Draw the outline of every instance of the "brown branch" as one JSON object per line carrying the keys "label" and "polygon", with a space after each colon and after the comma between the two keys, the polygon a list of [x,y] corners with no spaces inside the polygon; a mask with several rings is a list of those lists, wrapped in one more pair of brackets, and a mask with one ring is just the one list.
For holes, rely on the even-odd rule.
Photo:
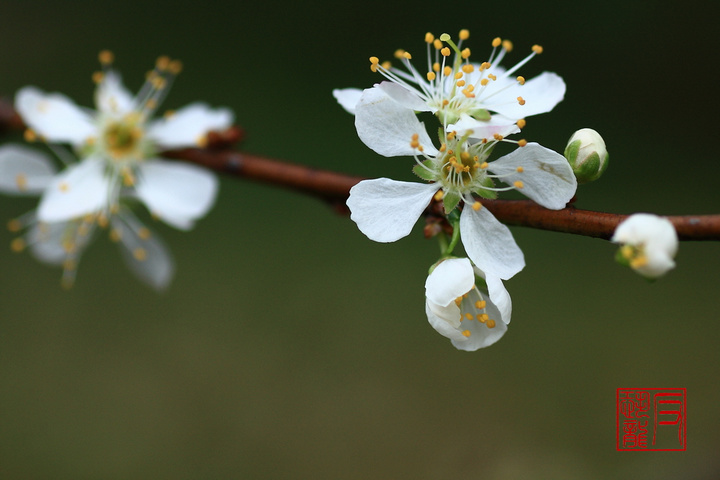
{"label": "brown branch", "polygon": [[[164,156],[194,163],[231,175],[295,190],[318,197],[334,206],[339,213],[349,213],[345,204],[351,187],[364,178],[284,162],[228,149],[243,137],[243,131],[236,127],[223,132],[219,132],[209,135],[207,149],[192,148],[162,152]],[[561,210],[549,210],[529,200],[482,200],[483,205],[487,208],[502,222],[506,224],[607,239],[611,238],[616,227],[627,215],[607,213],[576,209],[571,205]],[[666,216],[673,223],[681,240],[720,240],[720,215]],[[0,130],[16,130],[24,128],[21,120],[7,101],[0,98]]]}

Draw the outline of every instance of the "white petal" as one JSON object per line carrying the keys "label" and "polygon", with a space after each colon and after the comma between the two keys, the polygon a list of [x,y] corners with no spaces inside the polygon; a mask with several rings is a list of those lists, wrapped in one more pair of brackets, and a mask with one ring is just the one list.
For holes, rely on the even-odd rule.
{"label": "white petal", "polygon": [[416,90],[410,90],[396,83],[388,81],[386,81],[376,85],[376,88],[380,89],[396,102],[407,109],[409,109],[417,112],[424,111],[431,111],[431,110],[426,103],[418,94]]}
{"label": "white petal", "polygon": [[[463,342],[467,341],[467,338],[463,336],[459,328],[461,323],[459,319],[460,313],[459,309],[454,304],[450,307],[445,308],[446,314],[442,316],[436,314],[436,309],[431,308],[429,300],[426,304],[426,315],[431,326],[440,334],[452,340]],[[447,321],[452,318],[455,321]]]}
{"label": "white petal", "polygon": [[348,88],[344,89],[334,89],[332,93],[335,98],[342,107],[349,113],[354,115],[356,106],[359,101],[362,94],[362,90],[354,88]]}
{"label": "white petal", "polygon": [[485,280],[488,290],[488,294],[491,301],[497,308],[501,318],[504,323],[509,324],[511,320],[512,310],[512,303],[511,298],[502,281],[500,278],[492,275],[486,275],[483,271],[476,267],[474,269],[475,274]]}
{"label": "white petal", "polygon": [[[551,111],[564,97],[566,87],[562,78],[555,73],[545,72],[544,73],[528,81],[523,85],[517,84],[488,99],[485,105],[488,109],[510,118],[520,119],[529,116]],[[525,101],[524,105],[518,104],[517,97],[522,97]]]}
{"label": "white petal", "polygon": [[[511,185],[517,181],[521,181],[523,186],[519,191],[539,204],[547,208],[556,210],[564,208],[576,193],[577,182],[573,172],[565,157],[536,143],[529,143],[524,147],[519,147],[511,153],[489,164],[488,170],[495,174],[503,175],[502,181]],[[523,168],[522,172],[517,171],[518,166]]]}
{"label": "white petal", "polygon": [[351,212],[351,219],[355,221],[361,231],[372,240],[379,242],[392,242],[408,235],[435,193],[440,187],[436,184],[428,184],[396,181],[385,178],[360,181],[351,188],[347,204]]}
{"label": "white petal", "polygon": [[445,307],[449,305],[457,298],[463,295],[472,289],[475,284],[473,268],[470,262],[467,258],[453,258],[442,261],[430,274],[427,279],[425,284],[427,300],[433,303]]}
{"label": "white petal", "polygon": [[56,172],[54,164],[50,157],[39,151],[21,145],[10,144],[0,147],[0,192],[13,195],[39,195],[50,183]]}
{"label": "white petal", "polygon": [[109,187],[108,179],[104,175],[104,162],[99,159],[90,158],[68,168],[55,177],[43,194],[38,207],[38,220],[42,222],[60,222],[98,211],[108,205]]}
{"label": "white petal", "polygon": [[114,71],[109,71],[104,74],[103,79],[98,86],[96,90],[95,97],[96,106],[99,111],[106,114],[117,115],[121,115],[134,109],[134,97],[123,85],[120,75]]}
{"label": "white petal", "polygon": [[59,93],[47,94],[34,87],[25,87],[18,92],[15,99],[15,107],[25,123],[39,135],[51,142],[67,142],[77,147],[81,145],[90,137],[96,135],[97,129],[90,114],[81,109],[69,98]]}
{"label": "white petal", "polygon": [[112,227],[119,233],[120,237],[119,245],[126,264],[131,271],[143,282],[158,290],[163,290],[169,285],[174,273],[174,262],[168,250],[158,236],[145,227],[128,211],[123,211],[118,215],[111,218]]}
{"label": "white petal", "polygon": [[226,108],[213,109],[202,103],[194,103],[177,111],[171,116],[154,121],[148,126],[147,135],[155,141],[162,148],[181,148],[195,146],[202,140],[209,131],[226,129],[230,127],[234,119],[232,111]]}
{"label": "white petal", "polygon": [[88,222],[78,219],[72,221],[51,223],[35,223],[28,231],[28,241],[32,254],[39,260],[45,263],[60,265],[70,258],[77,263],[92,239],[97,224],[93,221]]}
{"label": "white petal", "polygon": [[499,320],[500,313],[492,302],[488,301],[486,305],[485,311],[491,319],[495,320],[495,327],[489,328],[486,324],[475,320],[463,321],[461,329],[470,331],[470,337],[463,336],[463,339],[452,339],[452,343],[457,349],[465,351],[475,351],[481,348],[487,347],[497,342],[507,331],[507,324],[503,321]]}
{"label": "white petal", "polygon": [[484,207],[475,212],[471,205],[466,204],[462,212],[460,220],[461,238],[466,251],[471,260],[488,275],[493,275],[505,280],[509,279],[524,268],[525,264],[523,253],[517,245],[509,229],[501,223]]}
{"label": "white petal", "polygon": [[516,124],[516,120],[511,119],[500,115],[493,115],[490,120],[486,121],[477,120],[465,114],[463,114],[458,122],[447,127],[447,131],[456,131],[459,136],[465,135],[467,132],[471,132],[469,137],[477,139],[491,139],[497,134],[501,135],[504,137],[520,132],[520,128]]}
{"label": "white petal", "polygon": [[438,153],[428,135],[425,126],[417,118],[413,110],[404,107],[393,100],[379,88],[375,87],[363,91],[361,98],[356,107],[356,116],[355,123],[358,135],[367,146],[376,152],[387,157],[398,156],[409,156],[418,153],[410,145],[413,134],[419,134],[418,142],[424,149],[425,153],[432,156]]}
{"label": "white petal", "polygon": [[203,168],[189,164],[156,160],[141,163],[138,174],[138,179],[135,188],[138,196],[153,214],[158,216],[167,223],[183,230],[188,230],[193,226],[193,222],[207,213],[214,203],[218,188],[218,181],[213,173]]}

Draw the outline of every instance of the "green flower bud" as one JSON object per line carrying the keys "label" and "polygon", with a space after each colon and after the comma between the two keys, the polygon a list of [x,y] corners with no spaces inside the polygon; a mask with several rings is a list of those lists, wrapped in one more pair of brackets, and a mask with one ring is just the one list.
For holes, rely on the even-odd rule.
{"label": "green flower bud", "polygon": [[579,130],[572,135],[564,152],[564,155],[570,164],[579,183],[585,183],[596,180],[600,177],[608,166],[609,156],[603,139],[595,130],[587,128]]}

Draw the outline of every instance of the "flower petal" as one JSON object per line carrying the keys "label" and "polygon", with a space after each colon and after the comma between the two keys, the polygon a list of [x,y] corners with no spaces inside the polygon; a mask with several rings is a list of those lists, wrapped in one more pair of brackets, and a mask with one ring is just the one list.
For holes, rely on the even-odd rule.
{"label": "flower petal", "polygon": [[419,134],[418,142],[424,149],[425,153],[431,156],[438,153],[428,135],[425,126],[417,118],[413,110],[404,107],[390,98],[382,89],[375,87],[364,90],[360,100],[356,107],[355,124],[359,138],[370,148],[376,152],[387,157],[398,156],[411,156],[418,152],[409,145],[414,134]]}
{"label": "flower petal", "polygon": [[431,109],[423,99],[418,96],[417,91],[406,88],[399,84],[392,82],[386,81],[376,85],[376,88],[380,89],[396,102],[407,109],[409,109],[417,112],[426,111],[431,111]]}
{"label": "flower petal", "polygon": [[108,179],[104,175],[104,161],[97,158],[90,158],[78,164],[69,167],[54,178],[41,197],[37,212],[38,221],[51,223],[66,221],[86,214],[96,212],[107,206],[110,188]]}
{"label": "flower petal", "polygon": [[440,334],[452,340],[462,342],[467,341],[467,338],[463,336],[459,328],[460,324],[459,315],[459,310],[454,304],[450,307],[441,307],[439,313],[437,306],[431,307],[429,300],[426,304],[426,315],[431,326]]}
{"label": "flower petal", "polygon": [[18,92],[15,99],[15,107],[25,123],[38,134],[48,141],[53,142],[66,142],[78,147],[84,143],[87,139],[96,135],[97,129],[93,122],[92,116],[80,108],[69,98],[59,93],[47,94],[34,87],[25,87]]}
{"label": "flower petal", "polygon": [[525,265],[524,256],[514,239],[509,229],[501,223],[485,208],[474,210],[471,205],[466,204],[462,212],[460,220],[461,238],[466,251],[472,262],[487,274],[507,280],[523,269]]}
{"label": "flower petal", "polygon": [[177,111],[169,117],[156,120],[150,123],[147,130],[147,136],[155,140],[160,148],[181,148],[194,146],[203,141],[207,133],[214,130],[223,130],[231,127],[234,117],[232,111],[226,108],[213,109],[202,103],[194,103]]}
{"label": "flower petal", "polygon": [[349,113],[354,115],[356,106],[359,101],[362,94],[362,90],[354,88],[348,88],[344,89],[334,89],[332,93],[335,98],[342,107]]}
{"label": "flower petal", "polygon": [[[497,342],[507,331],[507,325],[504,321],[496,320],[494,326],[490,328],[484,323],[474,320],[466,320],[462,322],[461,329],[469,331],[470,335],[461,339],[451,339],[451,342],[457,349],[465,351],[475,351],[481,348],[487,347]],[[484,311],[493,320],[498,319],[501,315],[496,306],[490,301],[488,301]]]}
{"label": "flower petal", "polygon": [[425,284],[427,300],[433,303],[445,307],[449,305],[457,298],[463,295],[472,289],[475,284],[473,268],[470,262],[467,258],[452,258],[443,261],[437,266],[428,277]]}
{"label": "flower petal", "polygon": [[678,238],[675,228],[668,219],[653,214],[643,213],[636,213],[621,222],[616,229],[611,240],[612,242],[625,244],[641,248],[646,261],[635,265],[631,264],[632,268],[642,275],[649,278],[657,278],[663,275],[675,267],[674,259],[678,248]]}
{"label": "flower petal", "polygon": [[497,307],[501,318],[504,323],[509,324],[511,319],[512,309],[512,303],[511,298],[502,281],[500,278],[492,275],[487,275],[478,268],[474,267],[475,274],[485,280],[488,290],[488,294],[492,303]]}
{"label": "flower petal", "polygon": [[153,233],[138,220],[128,210],[124,210],[111,218],[111,224],[119,236],[119,244],[122,255],[128,268],[142,281],[157,290],[163,290],[169,285],[174,273],[174,262],[168,250],[158,236]]}
{"label": "flower petal", "polygon": [[504,137],[520,132],[520,128],[516,124],[516,120],[511,119],[500,115],[492,115],[491,119],[487,121],[481,121],[464,114],[457,123],[447,126],[447,131],[456,131],[459,136],[463,136],[470,131],[470,137],[477,139],[491,139],[498,134]]}
{"label": "flower petal", "polygon": [[440,187],[436,184],[427,184],[395,181],[385,178],[360,181],[351,188],[347,204],[351,212],[351,219],[355,221],[361,231],[372,240],[379,242],[393,242],[408,235],[435,193]]}
{"label": "flower petal", "polygon": [[[509,118],[518,119],[537,114],[549,112],[564,98],[566,87],[562,78],[555,73],[545,72],[527,81],[524,85],[516,84],[506,89],[489,99],[485,107]],[[522,97],[525,101],[524,105],[519,104],[517,97]]]}
{"label": "flower petal", "polygon": [[203,168],[194,165],[157,160],[153,160],[139,165],[138,179],[135,189],[139,198],[143,201],[150,211],[172,226],[184,230],[192,228],[194,221],[207,213],[214,203],[218,188],[218,181],[213,173]]}
{"label": "flower petal", "polygon": [[[502,181],[511,185],[518,181],[522,182],[522,186],[518,190],[539,204],[547,208],[558,210],[564,208],[575,194],[577,187],[577,182],[571,167],[565,157],[536,143],[529,143],[524,147],[519,147],[511,153],[489,164],[488,170],[497,175],[503,175]],[[517,171],[518,167],[522,167],[522,172]]]}
{"label": "flower petal", "polygon": [[0,192],[13,195],[40,195],[52,180],[56,172],[53,161],[43,153],[21,145],[10,144],[0,147]]}
{"label": "flower petal", "polygon": [[134,97],[123,85],[120,74],[112,70],[104,73],[103,78],[96,89],[95,100],[97,109],[104,114],[121,115],[133,110],[134,104]]}

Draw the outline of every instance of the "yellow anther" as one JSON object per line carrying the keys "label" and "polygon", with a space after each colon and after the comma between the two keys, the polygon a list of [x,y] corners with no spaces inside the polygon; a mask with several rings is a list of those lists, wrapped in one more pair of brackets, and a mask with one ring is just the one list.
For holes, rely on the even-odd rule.
{"label": "yellow anther", "polygon": [[441,201],[444,196],[444,191],[442,190],[438,190],[433,197],[435,201]]}
{"label": "yellow anther", "polygon": [[408,60],[412,59],[412,57],[410,53],[408,52],[404,52],[402,56],[404,58]]}
{"label": "yellow anther", "polygon": [[377,65],[379,62],[379,58],[374,56],[373,56],[369,58],[369,61],[372,63],[370,64]]}
{"label": "yellow anther", "polygon": [[24,250],[26,246],[26,242],[21,238],[16,238],[11,241],[10,247],[11,245],[11,250],[18,253],[23,251]]}
{"label": "yellow anther", "polygon": [[477,316],[476,314],[476,319],[481,323],[485,323],[487,320],[487,314],[478,314]]}
{"label": "yellow anther", "polygon": [[501,45],[502,41],[503,40],[499,37],[497,37],[493,39],[492,44],[493,47],[497,47]]}
{"label": "yellow anther", "polygon": [[495,320],[492,319],[488,319],[485,323],[487,327],[492,329],[493,328],[497,325],[496,324]]}
{"label": "yellow anther", "polygon": [[101,65],[109,65],[113,63],[114,59],[114,55],[111,51],[107,50],[103,50],[99,53],[98,58]]}
{"label": "yellow anther", "polygon": [[492,74],[488,74],[488,78],[489,78],[494,81],[498,80],[497,79],[496,75]]}
{"label": "yellow anther", "polygon": [[120,241],[122,237],[121,231],[120,231],[116,229],[111,229],[109,233],[109,237],[111,241],[116,243]]}
{"label": "yellow anther", "polygon": [[543,51],[543,47],[542,47],[539,45],[533,45],[532,47],[532,51],[536,54],[541,54]]}
{"label": "yellow anther", "polygon": [[438,72],[440,71],[440,63],[436,62],[432,64],[432,70],[437,73]]}
{"label": "yellow anther", "polygon": [[463,73],[461,72],[456,72],[454,76],[455,79],[461,79],[463,75]]}
{"label": "yellow anther", "polygon": [[517,97],[517,100],[520,106],[525,105],[526,101],[521,97]]}
{"label": "yellow anther", "polygon": [[183,64],[181,61],[177,60],[172,60],[168,66],[168,70],[171,74],[175,75],[179,74],[182,70],[183,68]]}
{"label": "yellow anther", "polygon": [[388,70],[391,68],[391,62],[389,61],[385,61],[381,63],[380,66],[385,69]]}
{"label": "yellow anther", "polygon": [[516,188],[520,189],[524,188],[524,184],[523,182],[518,180],[519,181],[515,181],[513,184]]}
{"label": "yellow anther", "polygon": [[100,71],[97,71],[93,73],[91,78],[92,78],[93,83],[98,84],[99,84],[103,81],[104,77],[104,73]]}
{"label": "yellow anther", "polygon": [[635,250],[632,246],[628,245],[625,245],[620,248],[620,252],[621,254],[624,258],[629,260],[634,256]]}
{"label": "yellow anther", "polygon": [[471,313],[467,313],[466,312],[465,317],[467,320],[471,320],[473,319],[473,315]]}
{"label": "yellow anther", "polygon": [[461,29],[459,33],[459,39],[462,40],[466,40],[469,38],[470,34],[469,30],[467,29]]}
{"label": "yellow anther", "polygon": [[471,157],[469,152],[465,151],[463,151],[460,155],[462,161],[465,163],[469,161]]}
{"label": "yellow anther", "polygon": [[443,48],[443,44],[441,40],[439,39],[435,39],[433,43],[433,45],[436,50],[440,50]]}
{"label": "yellow anther", "polygon": [[469,294],[469,292],[462,295],[463,300],[464,299],[468,298]]}
{"label": "yellow anther", "polygon": [[62,247],[66,254],[74,253],[72,252],[75,251],[75,247],[76,247],[75,243],[70,240],[67,240],[62,243]]}
{"label": "yellow anther", "polygon": [[464,330],[462,333],[462,335],[468,338],[471,336],[471,332],[468,330]]}
{"label": "yellow anther", "polygon": [[460,80],[455,84],[459,87],[461,87],[465,86],[466,83],[465,80]]}
{"label": "yellow anther", "polygon": [[475,69],[474,65],[468,63],[462,66],[462,71],[467,74],[472,73],[474,70]]}
{"label": "yellow anther", "polygon": [[17,232],[21,230],[23,225],[20,221],[16,219],[13,219],[9,221],[8,220],[7,227],[10,232]]}
{"label": "yellow anther", "polygon": [[452,72],[452,68],[449,66],[445,66],[443,70],[443,75],[446,76],[450,76]]}
{"label": "yellow anther", "polygon": [[397,49],[394,53],[394,57],[399,59],[403,58],[403,57],[406,52],[402,49]]}
{"label": "yellow anther", "polygon": [[524,168],[522,166],[518,166],[516,169],[516,170],[518,173],[522,173],[524,172]]}
{"label": "yellow anther", "polygon": [[526,81],[524,77],[518,75],[517,80],[520,85],[524,85]]}
{"label": "yellow anther", "polygon": [[[517,142],[517,143],[519,147],[523,147],[527,145],[527,140],[523,139],[522,139]],[[523,167],[519,167],[517,168],[521,168]]]}
{"label": "yellow anther", "polygon": [[69,191],[69,186],[66,182],[62,182],[58,185],[58,189],[62,192],[64,193],[68,191]]}
{"label": "yellow anther", "polygon": [[491,66],[492,65],[488,62],[483,62],[480,67],[481,70],[485,70],[490,68]]}
{"label": "yellow anther", "polygon": [[497,141],[501,141],[505,138],[503,136],[497,133],[496,132],[493,136],[493,138]]}
{"label": "yellow anther", "polygon": [[485,78],[483,78],[480,82],[480,83],[482,86],[486,86],[489,82],[489,80]]}
{"label": "yellow anther", "polygon": [[447,57],[451,55],[451,51],[449,47],[443,47],[440,52],[443,56]]}
{"label": "yellow anther", "polygon": [[102,228],[106,228],[108,226],[109,220],[108,222],[108,217],[104,214],[99,214],[97,217],[97,221],[98,225]]}
{"label": "yellow anther", "polygon": [[502,44],[503,48],[504,49],[508,52],[512,51],[513,47],[513,43],[509,40],[503,40]]}
{"label": "yellow anther", "polygon": [[147,254],[146,250],[140,247],[139,247],[133,250],[133,256],[136,260],[141,261],[142,261],[146,260],[147,256]]}
{"label": "yellow anther", "polygon": [[145,227],[141,227],[138,231],[138,235],[140,239],[146,240],[150,238],[151,237],[151,233],[149,229]]}
{"label": "yellow anther", "polygon": [[432,81],[436,79],[436,75],[435,72],[427,72],[427,79],[428,81]]}
{"label": "yellow anther", "polygon": [[487,169],[489,165],[488,162],[483,162],[480,166],[479,168],[483,169]]}
{"label": "yellow anther", "polygon": [[482,300],[480,300],[475,302],[475,307],[480,310],[486,308],[486,301]]}
{"label": "yellow anther", "polygon": [[168,110],[163,113],[163,117],[166,119],[170,119],[171,118],[176,114],[175,110]]}
{"label": "yellow anther", "polygon": [[34,130],[27,128],[24,132],[24,137],[25,141],[29,142],[33,142],[37,141],[38,137]]}
{"label": "yellow anther", "polygon": [[461,57],[464,59],[468,59],[470,57],[471,53],[470,49],[468,48],[464,48],[461,53]]}
{"label": "yellow anther", "polygon": [[167,70],[171,61],[169,57],[164,55],[159,57],[158,57],[156,61],[156,65],[155,65],[158,70],[163,71]]}
{"label": "yellow anther", "polygon": [[28,184],[27,178],[25,174],[20,173],[16,175],[15,182],[18,189],[18,190],[23,191],[27,190],[27,182]]}
{"label": "yellow anther", "polygon": [[462,301],[462,296],[455,298],[454,303],[459,307],[461,305]]}
{"label": "yellow anther", "polygon": [[521,119],[516,122],[516,124],[517,126],[522,129],[523,128],[526,126],[526,120],[522,119]]}
{"label": "yellow anther", "polygon": [[440,148],[439,151],[441,152],[445,152],[447,148],[447,145],[444,143],[442,143]]}
{"label": "yellow anther", "polygon": [[[452,131],[448,133],[446,137],[448,141],[449,140],[453,140],[455,137],[457,133],[456,131]],[[451,153],[453,152],[449,152],[447,153]]]}
{"label": "yellow anther", "polygon": [[648,260],[646,256],[642,255],[639,255],[631,260],[630,263],[631,268],[636,269],[644,266],[648,264]]}
{"label": "yellow anther", "polygon": [[482,208],[482,204],[478,201],[475,201],[472,206],[472,209],[476,211],[478,211]]}
{"label": "yellow anther", "polygon": [[434,35],[432,33],[428,32],[425,35],[425,42],[429,44],[433,43],[433,42],[435,39]]}

